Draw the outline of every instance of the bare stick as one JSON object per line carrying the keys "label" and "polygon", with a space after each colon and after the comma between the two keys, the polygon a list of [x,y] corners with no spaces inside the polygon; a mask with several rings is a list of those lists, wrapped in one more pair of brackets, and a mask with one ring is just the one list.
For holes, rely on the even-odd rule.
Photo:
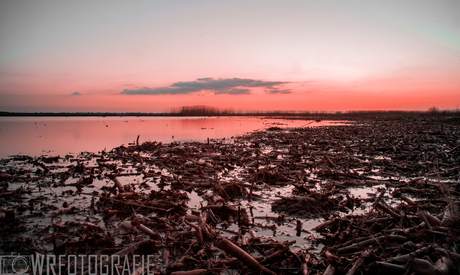
{"label": "bare stick", "polygon": [[362,221],[360,225],[355,231],[352,237],[354,238],[358,234],[362,227],[366,222],[369,218],[377,205],[379,203],[386,191],[385,188],[379,195],[374,202],[372,207],[369,212],[366,216],[364,220]]}
{"label": "bare stick", "polygon": [[171,275],[199,275],[204,274],[208,272],[208,270],[204,269],[195,269],[197,270],[185,271],[176,271],[171,273]]}
{"label": "bare stick", "polygon": [[225,238],[219,238],[215,240],[215,244],[221,249],[239,259],[248,266],[260,272],[275,275],[277,274],[262,265],[250,255],[239,247],[227,239]]}
{"label": "bare stick", "polygon": [[367,246],[376,242],[387,239],[389,240],[402,242],[406,242],[408,239],[407,237],[398,235],[391,235],[387,236],[382,236],[375,238],[373,238],[356,243],[345,247],[340,248],[336,251],[339,253],[347,252],[356,248]]}
{"label": "bare stick", "polygon": [[323,274],[324,275],[334,275],[336,270],[336,267],[330,264],[329,264],[327,268]]}
{"label": "bare stick", "polygon": [[345,274],[348,275],[354,275],[358,269],[359,268],[360,268],[363,263],[365,259],[371,255],[371,253],[368,249],[367,251],[363,252],[361,256],[359,258],[355,263],[351,269]]}
{"label": "bare stick", "polygon": [[124,188],[120,181],[114,176],[113,175],[111,176],[110,177],[115,184],[115,185],[118,189],[119,191],[119,193],[124,193]]}
{"label": "bare stick", "polygon": [[383,210],[383,211],[387,213],[393,217],[397,219],[401,219],[401,215],[398,214],[391,209],[385,205],[384,205],[381,203],[377,203],[377,205],[376,206]]}

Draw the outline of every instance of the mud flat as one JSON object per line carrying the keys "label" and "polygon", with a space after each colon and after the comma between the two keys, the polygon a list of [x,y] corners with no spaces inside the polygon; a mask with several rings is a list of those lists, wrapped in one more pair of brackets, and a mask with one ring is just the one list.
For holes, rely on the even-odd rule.
{"label": "mud flat", "polygon": [[[50,157],[14,156],[1,160],[0,173],[0,254],[18,253],[41,259],[54,255],[80,255],[46,265],[45,270],[55,274],[228,274],[458,274],[460,235],[459,193],[460,157],[460,117],[436,118],[438,117],[403,117],[357,118],[345,125],[321,127],[287,128],[275,127],[230,139],[165,144],[152,142],[119,147],[106,152]],[[129,260],[114,265],[114,257],[123,257]],[[85,268],[94,265],[92,271]]]}

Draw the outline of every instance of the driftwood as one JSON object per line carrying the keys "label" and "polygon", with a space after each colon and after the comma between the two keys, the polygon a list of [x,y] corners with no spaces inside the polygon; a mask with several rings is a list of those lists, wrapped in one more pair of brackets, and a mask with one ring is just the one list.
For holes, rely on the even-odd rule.
{"label": "driftwood", "polygon": [[117,187],[119,191],[119,193],[123,193],[125,192],[124,189],[123,185],[121,183],[116,177],[117,176],[113,176],[114,175],[110,176],[110,177],[115,184],[116,188]]}
{"label": "driftwood", "polygon": [[158,233],[153,231],[149,228],[144,225],[137,220],[134,220],[130,223],[134,226],[135,226],[141,231],[148,235],[153,239],[159,239],[161,238],[159,234]]}
{"label": "driftwood", "polygon": [[227,239],[225,238],[219,238],[213,242],[217,245],[216,246],[228,253],[241,260],[242,262],[256,271],[261,272],[267,274],[271,274],[275,275],[276,273],[270,270],[262,265],[246,252]]}
{"label": "driftwood", "polygon": [[376,206],[381,209],[383,210],[394,218],[397,219],[401,219],[401,215],[398,214],[391,209],[387,206],[380,203],[377,203]]}
{"label": "driftwood", "polygon": [[367,250],[366,251],[362,253],[362,254],[354,264],[350,270],[345,274],[348,275],[354,275],[362,265],[363,264],[365,259],[369,257],[373,251]]}
{"label": "driftwood", "polygon": [[336,271],[336,267],[333,265],[331,264],[330,263],[324,272],[323,275],[334,275]]}
{"label": "driftwood", "polygon": [[202,230],[201,230],[200,226],[196,225],[195,225],[191,223],[186,220],[184,220],[185,223],[195,229],[197,239],[199,243],[203,243],[204,242]]}
{"label": "driftwood", "polygon": [[398,256],[388,259],[389,262],[407,262],[409,259],[414,258],[427,253],[433,250],[433,247],[431,246],[426,246],[408,254]]}
{"label": "driftwood", "polygon": [[372,238],[344,247],[337,249],[337,252],[342,253],[347,252],[354,249],[367,246],[371,244],[385,240],[389,240],[393,241],[404,242],[408,240],[408,238],[404,236],[396,235],[390,235],[388,236],[372,237]]}
{"label": "driftwood", "polygon": [[429,214],[424,211],[419,209],[417,212],[418,217],[424,221],[427,226],[428,226],[431,230],[433,226],[439,226],[441,223],[441,221],[435,217],[430,214]]}

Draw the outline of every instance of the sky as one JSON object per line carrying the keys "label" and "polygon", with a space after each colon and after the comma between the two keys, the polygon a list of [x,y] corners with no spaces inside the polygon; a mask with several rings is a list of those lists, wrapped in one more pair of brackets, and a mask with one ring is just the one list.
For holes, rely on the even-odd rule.
{"label": "sky", "polygon": [[387,0],[383,1],[333,0],[248,0],[142,1],[115,1],[1,0],[0,5],[0,111],[27,112],[168,112],[180,106],[202,105],[245,111],[283,110],[298,111],[407,110],[427,110],[431,107],[442,109],[460,109],[460,0]]}

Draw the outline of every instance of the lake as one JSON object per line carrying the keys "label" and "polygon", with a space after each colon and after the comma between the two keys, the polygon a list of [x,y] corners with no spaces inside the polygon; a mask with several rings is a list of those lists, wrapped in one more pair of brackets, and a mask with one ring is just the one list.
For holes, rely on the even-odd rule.
{"label": "lake", "polygon": [[339,122],[272,118],[262,117],[130,117],[0,117],[0,158],[6,158],[12,155],[22,155],[37,156],[44,155],[53,156],[79,153],[84,151],[91,152],[98,152],[104,150],[110,150],[121,145],[127,145],[136,141],[139,134],[139,143],[147,141],[154,141],[168,143],[175,141],[183,142],[188,141],[204,141],[208,139],[221,139],[244,134],[252,131],[261,130],[274,126],[281,127],[294,127],[331,125]]}

